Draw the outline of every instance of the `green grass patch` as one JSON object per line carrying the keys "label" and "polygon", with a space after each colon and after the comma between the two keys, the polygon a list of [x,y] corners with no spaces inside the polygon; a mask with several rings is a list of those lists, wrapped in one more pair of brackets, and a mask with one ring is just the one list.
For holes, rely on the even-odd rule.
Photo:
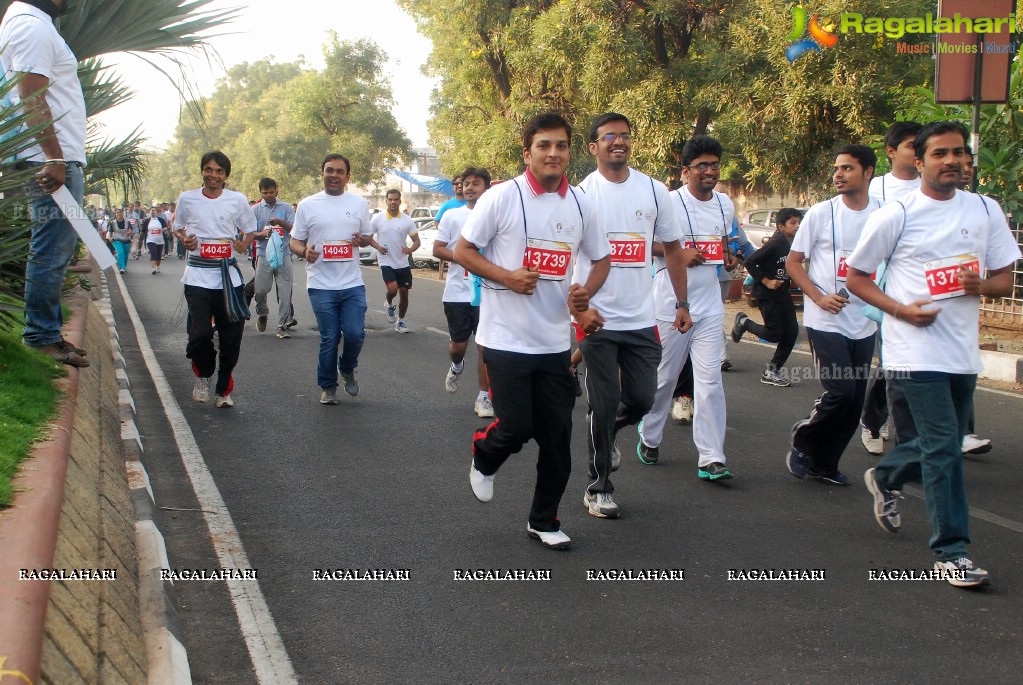
{"label": "green grass patch", "polygon": [[67,375],[65,367],[47,356],[22,344],[19,332],[0,330],[0,437],[0,509],[10,506],[13,496],[11,483],[20,463],[30,452],[35,442],[41,438],[56,413],[60,392],[53,384],[53,379]]}

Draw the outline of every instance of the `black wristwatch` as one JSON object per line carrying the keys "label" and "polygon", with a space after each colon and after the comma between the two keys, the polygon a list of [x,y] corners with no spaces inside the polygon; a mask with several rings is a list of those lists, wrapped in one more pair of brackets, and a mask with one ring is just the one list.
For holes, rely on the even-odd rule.
{"label": "black wristwatch", "polygon": [[685,301],[677,301],[675,304],[675,309],[677,310],[683,308],[687,309],[687,311],[690,307],[689,302]]}

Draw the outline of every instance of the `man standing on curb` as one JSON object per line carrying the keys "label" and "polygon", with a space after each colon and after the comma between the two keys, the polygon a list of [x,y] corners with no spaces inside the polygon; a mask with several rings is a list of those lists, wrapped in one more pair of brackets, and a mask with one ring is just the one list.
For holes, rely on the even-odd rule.
{"label": "man standing on curb", "polygon": [[[975,587],[989,584],[989,574],[968,559],[969,509],[965,490],[961,444],[971,410],[977,375],[982,369],[978,337],[979,297],[1003,297],[1013,290],[1012,266],[1022,256],[998,202],[955,189],[966,159],[967,128],[957,122],[937,122],[924,126],[914,142],[917,169],[921,172],[922,186],[901,204],[888,205],[871,216],[859,243],[849,259],[849,289],[884,312],[882,357],[886,371],[897,372],[918,435],[914,439],[900,443],[879,461],[878,467],[865,471],[865,482],[874,499],[874,516],[883,529],[894,533],[902,526],[897,501],[906,483],[921,481],[933,531],[930,542],[935,568],[955,587]],[[870,279],[870,272],[883,261],[887,264],[887,289],[883,291]]]}
{"label": "man standing on curb", "polygon": [[[395,330],[400,333],[409,333],[409,328],[404,320],[409,304],[409,292],[412,286],[412,273],[408,259],[410,254],[421,246],[417,227],[408,214],[400,211],[401,191],[391,188],[385,195],[387,209],[374,215],[370,223],[374,236],[370,243],[379,253],[378,261],[386,288],[386,318],[389,323],[395,324]],[[412,238],[412,246],[407,245],[407,237]],[[399,299],[398,305],[392,304],[396,295]]]}
{"label": "man standing on curb", "polygon": [[15,104],[22,104],[30,127],[43,126],[34,145],[19,153],[15,169],[32,171],[35,177],[25,185],[32,223],[25,277],[25,323],[23,342],[62,363],[80,368],[89,366],[85,351],[62,338],[63,317],[60,300],[65,273],[78,245],[78,235],[50,195],[65,185],[80,207],[83,201],[86,127],[85,101],[78,77],[78,61],[54,26],[54,20],[66,10],[66,0],[51,0],[43,10],[38,4],[16,1],[10,4],[0,24],[0,60],[6,79],[20,77],[16,91],[9,94]]}
{"label": "man standing on curb", "polygon": [[[734,478],[727,465],[724,450],[726,407],[721,368],[724,310],[717,273],[717,266],[735,267],[736,260],[728,251],[727,239],[734,215],[734,207],[728,195],[714,191],[720,175],[721,144],[712,137],[699,135],[687,142],[682,151],[682,162],[688,172],[686,185],[670,194],[686,244],[688,302],[679,300],[658,246],[654,246],[658,270],[654,278],[654,307],[659,330],[662,355],[657,374],[657,389],[653,405],[639,425],[638,458],[645,464],[657,464],[665,424],[671,408],[673,391],[687,356],[691,356],[694,378],[694,397],[693,440],[699,452],[697,477],[712,482]],[[682,308],[687,309],[694,324],[682,335],[669,335],[671,325]]]}
{"label": "man standing on curb", "polygon": [[[657,387],[657,368],[661,358],[660,336],[677,336],[692,327],[687,307],[675,308],[675,319],[658,330],[655,319],[651,276],[653,242],[661,244],[675,299],[680,303],[686,300],[686,268],[680,239],[682,235],[666,186],[627,166],[632,148],[631,122],[622,114],[606,113],[593,120],[589,132],[589,149],[598,166],[579,186],[604,220],[611,251],[609,275],[598,293],[590,297],[590,304],[605,318],[602,329],[585,336],[579,344],[586,365],[585,382],[588,405],[587,459],[589,478],[583,501],[589,514],[601,518],[618,518],[621,509],[614,499],[610,473],[618,468],[620,457],[615,440],[620,429],[636,423],[650,410]],[[575,282],[585,282],[592,262],[581,254],[576,263]]]}
{"label": "man standing on curb", "polygon": [[[182,193],[178,200],[175,221],[176,236],[190,253],[182,279],[189,315],[188,341],[186,351],[196,378],[192,396],[194,401],[204,403],[209,401],[210,380],[214,371],[218,371],[215,405],[220,409],[235,406],[231,394],[234,388],[232,372],[238,361],[245,321],[250,317],[243,295],[244,282],[237,264],[236,254],[244,254],[252,242],[256,228],[256,220],[244,194],[224,188],[232,168],[229,158],[219,150],[203,154],[200,164],[203,188]],[[213,321],[217,328],[220,348],[218,370],[217,351],[213,342]],[[238,233],[244,234],[241,240],[236,239]]]}
{"label": "man standing on curb", "polygon": [[[487,191],[472,211],[454,250],[454,260],[484,280],[478,334],[488,372],[496,418],[486,429],[475,432],[469,478],[474,495],[480,502],[492,501],[494,476],[503,463],[532,438],[538,443],[537,480],[526,532],[550,549],[567,549],[572,541],[561,529],[557,511],[570,475],[572,414],[575,398],[570,366],[570,311],[586,332],[599,331],[602,318],[588,306],[589,294],[599,290],[610,268],[610,249],[600,216],[583,193],[570,186],[565,173],[570,157],[571,127],[559,113],[545,113],[532,118],[525,126],[523,141],[524,174]],[[586,285],[569,284],[573,257],[580,252],[593,262]]]}
{"label": "man standing on curb", "polygon": [[[321,166],[324,191],[303,199],[297,210],[291,240],[291,250],[305,259],[310,302],[318,324],[320,339],[317,373],[317,381],[321,391],[320,404],[331,405],[338,404],[336,393],[339,372],[347,394],[354,397],[360,392],[355,372],[365,336],[366,293],[358,259],[358,246],[369,246],[372,232],[368,205],[364,198],[345,192],[350,176],[350,162],[343,156],[333,152],[325,158]],[[342,355],[337,355],[343,337]]]}
{"label": "man standing on curb", "polygon": [[[792,446],[786,458],[787,468],[794,477],[801,479],[810,475],[832,485],[848,485],[850,481],[838,468],[840,458],[859,425],[874,348],[875,323],[863,314],[863,302],[846,290],[847,269],[846,260],[856,247],[868,217],[880,207],[880,202],[868,198],[868,188],[877,158],[868,146],[853,144],[839,149],[833,169],[833,181],[837,194],[834,198],[816,204],[806,212],[785,263],[785,268],[791,279],[804,293],[804,325],[824,392],[816,402],[808,418],[796,422],[792,428]],[[802,264],[808,256],[810,260],[809,271]]]}
{"label": "man standing on curb", "polygon": [[[278,301],[278,313],[276,329],[276,336],[281,339],[289,338],[288,328],[292,317],[292,303],[293,277],[291,265],[290,235],[296,215],[288,202],[278,201],[278,187],[275,179],[263,178],[258,182],[262,200],[252,208],[260,228],[257,234],[257,256],[254,297],[256,305],[257,331],[265,331],[269,312],[267,297],[275,281]],[[281,265],[275,268],[267,260],[267,245],[272,232],[279,234],[283,247],[283,259]]]}
{"label": "man standing on curb", "polygon": [[[448,325],[450,340],[448,348],[450,364],[445,380],[445,388],[448,393],[457,393],[459,376],[464,370],[464,359],[468,346],[469,337],[476,333],[479,320],[479,303],[474,304],[474,290],[470,273],[455,262],[452,248],[456,243],[463,227],[478,199],[491,185],[490,173],[485,169],[469,167],[460,177],[466,203],[465,207],[456,207],[445,214],[434,242],[433,253],[438,258],[449,262],[442,302]],[[474,404],[474,411],[480,418],[494,418],[494,410],[489,395],[489,385],[481,347],[477,346],[477,374],[479,391]]]}

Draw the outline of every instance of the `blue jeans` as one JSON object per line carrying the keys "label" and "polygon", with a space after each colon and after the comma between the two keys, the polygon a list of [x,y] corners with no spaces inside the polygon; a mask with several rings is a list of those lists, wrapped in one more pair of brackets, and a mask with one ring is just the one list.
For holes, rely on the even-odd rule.
{"label": "blue jeans", "polygon": [[[365,286],[359,286],[343,290],[307,289],[311,305],[317,320],[320,336],[317,376],[319,388],[332,389],[338,386],[338,372],[351,372],[356,368],[365,337],[365,316],[367,309]],[[338,350],[343,336],[342,355],[338,358]]]}
{"label": "blue jeans", "polygon": [[905,483],[922,481],[932,532],[929,544],[938,560],[956,559],[965,555],[969,541],[969,512],[963,477],[962,437],[965,433],[972,407],[976,375],[933,372],[914,372],[898,381],[907,401],[917,433],[913,439],[899,444],[882,458],[875,470],[876,481],[888,490],[901,490]]}
{"label": "blue jeans", "polygon": [[[23,336],[24,343],[35,348],[60,342],[63,322],[60,300],[65,274],[76,249],[78,236],[50,195],[40,189],[33,178],[26,185],[32,228],[26,272],[25,299],[25,325]],[[84,178],[82,168],[70,163],[66,169],[65,183],[74,198],[81,204],[84,192]]]}

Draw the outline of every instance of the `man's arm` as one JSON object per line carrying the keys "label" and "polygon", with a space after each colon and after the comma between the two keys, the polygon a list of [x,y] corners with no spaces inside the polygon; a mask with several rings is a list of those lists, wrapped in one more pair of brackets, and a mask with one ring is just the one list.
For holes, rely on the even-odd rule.
{"label": "man's arm", "polygon": [[786,271],[794,284],[801,289],[805,296],[820,308],[833,314],[838,314],[848,303],[848,299],[836,294],[824,294],[812,281],[802,263],[805,258],[804,253],[793,250],[788,253],[785,264]]}
{"label": "man's arm", "polygon": [[403,254],[409,255],[418,250],[421,245],[420,237],[418,233],[413,233],[408,236],[411,237],[413,242],[411,247],[403,247],[402,250]]}
{"label": "man's arm", "polygon": [[454,261],[470,272],[485,279],[498,283],[510,290],[520,294],[531,295],[536,287],[539,276],[538,272],[528,270],[525,266],[512,271],[505,269],[492,263],[479,252],[479,248],[460,235],[453,251]]}
{"label": "man's arm", "polygon": [[[668,274],[677,302],[683,302],[687,300],[687,271],[684,251],[679,240],[675,240],[664,243],[658,243],[663,251]],[[687,307],[678,307],[672,327],[683,333],[689,330],[692,326],[692,321]]]}
{"label": "man's arm", "polygon": [[[21,72],[21,79],[18,84],[19,95],[24,107],[27,122],[30,127],[45,126],[35,140],[40,146],[47,160],[56,160],[63,159],[63,153],[52,122],[53,116],[45,98],[45,92],[51,81],[45,76],[29,72]],[[53,163],[44,165],[36,175],[39,186],[47,193],[52,193],[64,185],[66,168],[64,164]]]}
{"label": "man's arm", "polygon": [[909,304],[900,303],[880,289],[868,273],[861,271],[850,266],[848,270],[846,284],[849,290],[865,302],[874,306],[897,319],[905,321],[917,327],[923,327],[931,325],[942,308],[938,307],[925,310],[923,306],[934,303],[929,299],[919,300]]}

